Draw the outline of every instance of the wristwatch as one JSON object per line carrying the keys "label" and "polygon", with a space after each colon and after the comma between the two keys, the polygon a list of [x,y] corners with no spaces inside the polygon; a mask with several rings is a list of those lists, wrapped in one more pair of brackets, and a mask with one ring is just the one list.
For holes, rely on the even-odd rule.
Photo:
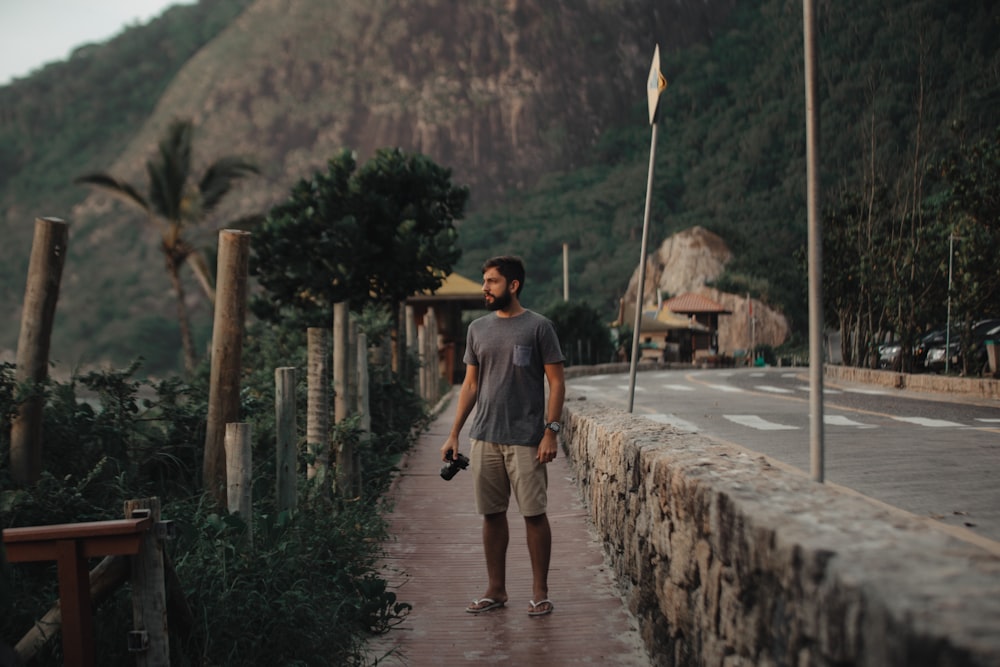
{"label": "wristwatch", "polygon": [[560,422],[556,421],[552,421],[545,424],[545,428],[550,430],[556,433],[560,432],[562,426]]}

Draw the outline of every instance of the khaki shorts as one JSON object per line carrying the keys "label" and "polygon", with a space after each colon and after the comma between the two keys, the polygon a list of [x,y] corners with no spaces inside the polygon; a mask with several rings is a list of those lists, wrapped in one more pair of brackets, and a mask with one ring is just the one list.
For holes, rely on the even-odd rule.
{"label": "khaki shorts", "polygon": [[522,516],[529,517],[545,514],[547,509],[547,471],[545,465],[537,461],[537,447],[522,445],[505,445],[472,439],[471,444],[471,454],[470,459],[473,478],[476,507],[479,514],[506,513],[512,491]]}

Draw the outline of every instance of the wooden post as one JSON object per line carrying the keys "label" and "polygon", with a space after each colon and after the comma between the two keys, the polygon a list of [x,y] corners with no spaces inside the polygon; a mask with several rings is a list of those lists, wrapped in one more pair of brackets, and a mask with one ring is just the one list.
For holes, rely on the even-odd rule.
{"label": "wooden post", "polygon": [[[334,303],[333,347],[334,397],[334,416],[336,424],[342,422],[349,414],[348,390],[349,382],[349,311],[347,302]],[[353,447],[348,443],[342,441],[336,443],[336,488],[339,495],[349,498],[353,453]]]}
{"label": "wooden post", "polygon": [[[16,380],[33,388],[40,387],[47,377],[51,336],[68,241],[68,229],[65,221],[55,218],[36,218],[24,300],[16,360]],[[10,473],[15,485],[26,486],[38,480],[42,471],[42,417],[44,401],[42,396],[34,392],[21,405],[11,423]]]}
{"label": "wooden post", "polygon": [[276,479],[277,507],[278,511],[293,510],[297,507],[297,452],[296,387],[296,369],[292,367],[281,367],[275,370],[275,412],[276,434]]}
{"label": "wooden post", "polygon": [[308,358],[307,431],[306,438],[308,450],[312,456],[307,468],[307,479],[313,479],[317,474],[325,475],[329,466],[330,401],[330,380],[329,335],[325,328],[309,328],[307,332]]}
{"label": "wooden post", "polygon": [[358,344],[358,327],[356,322],[351,321],[348,325],[347,369],[347,389],[346,396],[347,410],[348,414],[354,414],[356,411],[358,384],[357,380],[358,364],[357,350]]}
{"label": "wooden post", "polygon": [[247,526],[246,541],[252,549],[253,542],[252,519],[252,430],[250,424],[242,422],[226,424],[225,443],[227,482],[227,509],[232,514],[238,514]]}
{"label": "wooden post", "polygon": [[89,575],[86,561],[83,556],[81,543],[76,540],[61,540],[56,543],[57,561],[64,566],[58,568],[58,576],[60,599],[69,599],[78,601],[78,608],[72,613],[67,613],[62,620],[63,645],[67,652],[67,663],[86,666],[95,665],[94,620],[90,610],[89,587]]}
{"label": "wooden post", "polygon": [[224,444],[226,424],[239,421],[240,399],[240,382],[243,330],[246,311],[247,280],[250,240],[250,233],[239,230],[221,230],[219,237],[217,289],[214,317],[208,410],[203,465],[203,483],[219,505],[224,506],[226,502],[226,457]]}
{"label": "wooden post", "polygon": [[[129,578],[130,559],[122,555],[106,556],[89,574],[90,602],[96,608],[111,596],[119,586]],[[17,643],[14,649],[16,654],[23,664],[27,664],[33,660],[38,652],[56,637],[62,625],[62,608],[57,600],[46,614],[34,623],[32,627]]]}
{"label": "wooden post", "polygon": [[[357,412],[360,418],[359,429],[361,438],[369,437],[371,430],[369,371],[369,363],[367,335],[360,332],[357,337],[357,389],[356,393],[357,405]],[[364,473],[360,456],[360,452],[355,452],[353,477],[352,481],[357,495],[361,494]]]}
{"label": "wooden post", "polygon": [[416,375],[416,386],[418,395],[425,400],[427,400],[426,375],[425,369],[427,361],[426,358],[426,323],[417,327],[417,349],[418,367]]}
{"label": "wooden post", "polygon": [[439,349],[439,329],[435,310],[431,309],[428,313],[430,320],[430,334],[428,337],[428,355],[430,362],[428,372],[428,379],[430,391],[431,403],[435,405],[440,397],[440,372]]}
{"label": "wooden post", "polygon": [[356,394],[357,404],[357,411],[360,416],[360,427],[363,432],[369,432],[371,428],[371,417],[369,409],[369,359],[367,335],[359,332],[357,340],[357,390]]}
{"label": "wooden post", "polygon": [[136,657],[136,664],[140,667],[170,667],[164,560],[157,527],[160,521],[160,499],[154,498],[126,500],[124,508],[126,518],[135,518],[147,512],[154,526],[143,533],[139,553],[131,558],[131,580],[133,615],[133,629],[129,636],[129,647]]}
{"label": "wooden post", "polygon": [[345,419],[348,413],[347,395],[348,337],[348,327],[349,317],[348,304],[344,302],[334,303],[333,334],[334,419],[335,423]]}
{"label": "wooden post", "polygon": [[[401,376],[403,378],[415,377],[411,357],[415,350],[417,343],[417,336],[415,320],[415,315],[413,306],[407,305],[404,309],[404,320],[405,342],[403,357],[405,358],[405,368]],[[414,388],[419,389],[419,384]]]}

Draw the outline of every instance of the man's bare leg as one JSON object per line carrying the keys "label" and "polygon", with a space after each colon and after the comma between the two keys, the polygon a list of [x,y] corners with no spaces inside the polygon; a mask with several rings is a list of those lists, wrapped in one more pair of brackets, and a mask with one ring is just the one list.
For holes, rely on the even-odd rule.
{"label": "man's bare leg", "polygon": [[[546,513],[531,517],[525,517],[527,543],[533,574],[533,601],[537,603],[548,598],[548,590],[547,579],[551,555],[551,531]],[[536,613],[543,612],[547,609],[551,609],[551,602],[544,605],[540,605],[530,610]]]}
{"label": "man's bare leg", "polygon": [[[488,578],[488,586],[485,593],[481,599],[489,598],[497,602],[506,603],[508,596],[506,592],[505,578],[506,574],[506,554],[509,541],[509,529],[506,512],[484,515],[482,533]],[[483,604],[477,606],[487,606]]]}

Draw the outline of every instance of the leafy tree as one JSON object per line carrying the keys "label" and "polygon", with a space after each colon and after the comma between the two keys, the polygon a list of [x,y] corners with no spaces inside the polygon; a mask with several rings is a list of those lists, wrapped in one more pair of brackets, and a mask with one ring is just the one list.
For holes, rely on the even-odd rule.
{"label": "leafy tree", "polygon": [[[951,249],[953,268],[952,302],[957,321],[961,322],[963,374],[976,370],[969,368],[972,324],[979,318],[997,315],[997,304],[1000,299],[1000,265],[995,254],[1000,244],[1000,129],[993,136],[960,148],[940,161],[938,169],[946,188],[941,198],[943,220],[948,230],[941,240],[942,249]],[[947,233],[955,235],[954,244],[948,244]],[[946,263],[941,268],[946,271]]]}
{"label": "leafy tree", "polygon": [[397,304],[411,294],[438,288],[460,255],[454,222],[463,217],[469,190],[451,184],[451,172],[424,156],[395,149],[383,149],[359,169],[354,154],[345,150],[329,161],[327,169],[297,183],[286,201],[274,207],[256,234],[251,257],[251,272],[267,293],[252,300],[251,310],[264,320],[276,321],[291,317],[302,326],[326,326],[331,321],[333,304],[347,300],[355,311],[372,302],[389,307],[395,315]]}
{"label": "leafy tree", "polygon": [[188,230],[202,222],[232,188],[235,180],[259,171],[255,165],[239,157],[223,157],[209,166],[199,181],[195,182],[192,170],[192,144],[193,126],[190,120],[175,120],[160,143],[157,157],[147,162],[148,195],[144,197],[134,186],[113,176],[102,173],[86,174],[75,179],[75,183],[99,186],[146,212],[149,221],[158,228],[161,236],[160,248],[164,255],[167,272],[177,299],[177,312],[185,358],[186,369],[190,372],[197,363],[184,291],[179,272],[184,263],[189,263],[209,299],[214,302],[214,291],[206,260],[189,241]]}
{"label": "leafy tree", "polygon": [[555,328],[568,365],[602,363],[611,362],[614,351],[613,343],[609,327],[601,318],[599,311],[587,304],[580,302],[564,301],[553,306],[547,313]]}

